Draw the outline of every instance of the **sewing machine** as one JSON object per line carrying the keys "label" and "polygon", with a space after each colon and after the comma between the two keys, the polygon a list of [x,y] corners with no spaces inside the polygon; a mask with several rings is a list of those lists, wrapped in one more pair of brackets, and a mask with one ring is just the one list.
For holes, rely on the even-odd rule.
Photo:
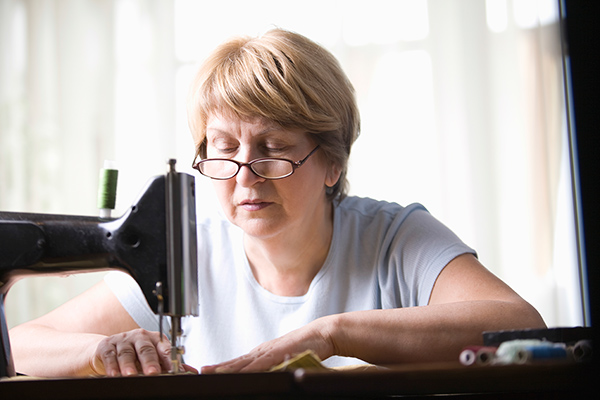
{"label": "sewing machine", "polygon": [[131,275],[139,285],[149,305],[157,315],[171,317],[171,345],[172,373],[178,373],[183,351],[181,343],[181,317],[188,315],[198,315],[196,220],[193,176],[175,171],[175,160],[169,160],[167,174],[150,179],[139,198],[121,218],[111,218],[25,213],[0,212],[0,310],[1,332],[0,355],[0,377],[15,376],[4,309],[4,300],[10,287],[19,279],[34,275],[68,275],[77,273],[108,270],[121,270]]}

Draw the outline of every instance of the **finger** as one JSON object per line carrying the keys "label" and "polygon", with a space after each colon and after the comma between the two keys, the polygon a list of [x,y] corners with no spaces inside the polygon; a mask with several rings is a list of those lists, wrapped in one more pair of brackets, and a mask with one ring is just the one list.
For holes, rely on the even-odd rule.
{"label": "finger", "polygon": [[[159,362],[163,372],[168,372],[172,369],[171,352],[171,344],[167,337],[163,336],[162,340],[156,340],[155,345],[157,350],[157,354],[159,358]],[[159,336],[156,337],[159,338]]]}
{"label": "finger", "polygon": [[204,366],[201,369],[202,374],[230,373],[237,372],[244,364],[241,366],[237,363],[237,359],[217,364]]}
{"label": "finger", "polygon": [[191,366],[186,364],[182,364],[182,365],[184,372],[196,374],[200,373],[199,372],[197,369]]}
{"label": "finger", "polygon": [[216,364],[218,365],[212,365],[202,366],[201,369],[201,374],[207,375],[209,374],[226,373],[235,372],[232,370],[230,370],[225,367],[221,367],[220,364]]}
{"label": "finger", "polygon": [[106,341],[102,341],[99,345],[97,349],[95,360],[93,364],[92,368],[96,371],[101,374],[102,372],[102,368],[95,361],[100,360],[100,365],[102,363],[105,374],[112,377],[120,376],[120,369],[117,357],[117,353],[116,348],[113,344]]}
{"label": "finger", "polygon": [[117,355],[116,353],[119,368],[121,375],[126,376],[133,376],[138,374],[137,362],[138,358],[136,349],[132,343],[126,342],[121,342],[116,345]]}
{"label": "finger", "polygon": [[238,370],[238,372],[258,372],[267,371],[285,360],[281,359],[270,353],[267,353],[253,359],[248,363]]}
{"label": "finger", "polygon": [[251,353],[222,363],[202,367],[201,371],[208,374],[215,373],[231,373],[238,372],[242,371],[246,367],[253,362],[258,355]]}
{"label": "finger", "polygon": [[202,375],[206,375],[215,374],[216,372],[213,366],[202,366],[200,370],[200,371]]}
{"label": "finger", "polygon": [[162,369],[160,358],[158,351],[154,344],[149,340],[144,340],[135,342],[135,349],[138,361],[141,369],[144,375],[156,375],[160,373]]}

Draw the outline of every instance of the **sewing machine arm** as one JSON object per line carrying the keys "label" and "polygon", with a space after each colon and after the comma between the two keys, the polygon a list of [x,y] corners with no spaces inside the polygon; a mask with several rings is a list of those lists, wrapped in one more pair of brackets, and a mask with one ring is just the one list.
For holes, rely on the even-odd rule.
{"label": "sewing machine arm", "polygon": [[[174,172],[174,161],[167,175],[154,177],[147,185],[141,196],[122,217],[115,219],[103,219],[96,217],[25,213],[0,212],[0,314],[2,334],[0,369],[0,377],[14,375],[4,311],[4,299],[11,286],[19,279],[29,276],[60,275],[116,269],[124,271],[131,275],[139,285],[150,307],[155,313],[172,317],[172,336],[180,336],[180,317],[187,315],[198,315],[197,268],[194,181],[190,175]],[[157,297],[157,283],[160,293]]]}

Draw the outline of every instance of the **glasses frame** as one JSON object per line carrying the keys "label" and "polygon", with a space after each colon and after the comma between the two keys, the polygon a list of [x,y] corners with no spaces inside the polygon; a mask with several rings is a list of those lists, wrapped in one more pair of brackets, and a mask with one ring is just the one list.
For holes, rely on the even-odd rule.
{"label": "glasses frame", "polygon": [[[242,167],[247,166],[253,173],[261,178],[271,180],[276,180],[286,178],[290,176],[308,160],[320,147],[318,144],[307,156],[300,160],[295,162],[289,159],[283,158],[267,157],[255,159],[247,163],[243,163],[232,159],[222,158],[210,158],[202,160],[193,164],[192,167],[202,175],[215,180],[227,180],[233,178],[238,174]],[[258,162],[269,161],[267,160],[280,161],[284,161],[290,163],[293,168],[289,174],[279,177],[275,177],[275,178],[263,176],[254,170],[253,165]],[[234,173],[227,177],[220,178],[207,175],[202,172],[199,165],[209,161],[225,161],[235,163],[238,167]]]}

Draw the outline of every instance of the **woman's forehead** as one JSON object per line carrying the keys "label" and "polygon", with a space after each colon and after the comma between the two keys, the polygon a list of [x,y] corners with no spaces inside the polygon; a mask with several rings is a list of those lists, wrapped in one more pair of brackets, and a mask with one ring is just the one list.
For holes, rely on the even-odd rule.
{"label": "woman's forehead", "polygon": [[213,113],[207,117],[207,130],[230,130],[244,128],[250,128],[250,127],[261,130],[268,130],[283,129],[280,125],[266,118],[259,116],[253,116],[249,117],[245,116],[241,116],[234,113],[223,113]]}
{"label": "woman's forehead", "polygon": [[213,114],[208,118],[206,130],[208,139],[219,137],[225,137],[229,136],[238,137],[243,135],[262,136],[297,137],[301,133],[299,129],[285,128],[275,122],[263,117],[242,117],[234,115],[224,114]]}

